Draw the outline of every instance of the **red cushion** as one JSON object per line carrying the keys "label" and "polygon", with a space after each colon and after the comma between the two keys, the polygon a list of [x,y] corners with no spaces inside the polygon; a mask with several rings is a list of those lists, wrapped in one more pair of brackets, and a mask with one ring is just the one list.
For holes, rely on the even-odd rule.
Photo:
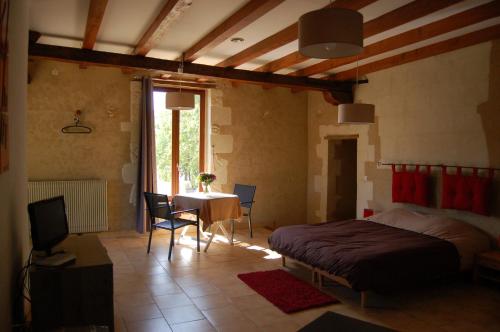
{"label": "red cushion", "polygon": [[456,178],[456,190],[453,202],[453,208],[460,210],[471,210],[472,206],[473,196],[473,190],[474,184],[477,177],[457,175]]}
{"label": "red cushion", "polygon": [[472,197],[471,211],[478,214],[485,215],[489,215],[489,205],[491,182],[491,178],[486,178],[474,177],[474,181],[472,191],[473,192]]}
{"label": "red cushion", "polygon": [[414,173],[415,188],[414,197],[414,203],[423,206],[430,206],[430,179],[428,174],[422,173]]}
{"label": "red cushion", "polygon": [[411,172],[402,172],[402,182],[401,193],[403,202],[412,203],[414,203],[415,191],[415,173]]}
{"label": "red cushion", "polygon": [[446,168],[443,172],[443,185],[441,205],[442,208],[451,209],[465,210],[484,215],[489,215],[489,203],[491,184],[491,173],[489,178],[477,177],[477,170],[474,170],[473,176],[463,176],[460,169],[457,170],[458,174],[456,175],[452,175],[446,174]]}
{"label": "red cushion", "polygon": [[425,173],[413,172],[409,172],[405,170],[398,172],[394,170],[393,172],[392,195],[393,202],[418,204],[424,206],[429,206],[430,202],[430,194],[429,175]]}
{"label": "red cushion", "polygon": [[456,193],[457,176],[456,175],[452,175],[446,174],[444,172],[442,181],[443,183],[442,187],[441,204],[441,208],[446,209],[453,209],[454,207],[454,200]]}
{"label": "red cushion", "polygon": [[393,171],[392,188],[392,201],[395,202],[400,202],[400,203],[404,202],[402,193],[403,173],[404,172],[399,172]]}

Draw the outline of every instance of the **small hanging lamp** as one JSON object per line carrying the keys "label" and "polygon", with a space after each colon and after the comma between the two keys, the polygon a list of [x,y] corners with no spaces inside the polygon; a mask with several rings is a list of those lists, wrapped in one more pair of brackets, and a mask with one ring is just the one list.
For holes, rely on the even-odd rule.
{"label": "small hanging lamp", "polygon": [[[167,109],[178,110],[185,110],[194,109],[195,105],[195,95],[191,92],[182,91],[182,84],[183,83],[179,82],[179,91],[173,92],[167,92],[166,97],[166,105],[165,103]],[[183,53],[181,60],[178,70],[180,74],[181,79],[178,81],[182,81],[184,55]]]}
{"label": "small hanging lamp", "polygon": [[185,110],[194,109],[194,94],[189,92],[183,91],[180,89],[179,91],[171,92],[167,92],[166,97],[166,108],[174,110]]}
{"label": "small hanging lamp", "polygon": [[367,124],[374,123],[374,113],[375,107],[373,104],[357,103],[350,104],[340,104],[338,107],[338,124]]}
{"label": "small hanging lamp", "polygon": [[320,58],[324,59],[344,57],[356,55],[362,52],[363,48],[363,16],[359,12],[349,9],[328,7],[306,13],[300,17],[298,22],[299,38],[299,53],[310,58]]}
{"label": "small hanging lamp", "polygon": [[[370,124],[375,122],[375,105],[371,104],[361,103],[354,102],[349,104],[339,104],[338,109],[338,124]],[[358,63],[356,63],[356,90],[359,86],[358,71]],[[354,97],[356,91],[353,90]]]}

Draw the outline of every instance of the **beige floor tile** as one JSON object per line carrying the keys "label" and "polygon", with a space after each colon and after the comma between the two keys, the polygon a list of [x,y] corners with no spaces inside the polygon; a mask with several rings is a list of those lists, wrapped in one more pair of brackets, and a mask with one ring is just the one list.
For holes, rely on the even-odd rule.
{"label": "beige floor tile", "polygon": [[142,258],[137,260],[133,260],[129,263],[131,264],[138,270],[154,267],[161,267],[161,265],[154,257],[150,256],[146,256]]}
{"label": "beige floor tile", "polygon": [[211,323],[213,325],[217,327],[223,325],[227,326],[236,324],[240,323],[243,325],[249,323],[252,325],[254,325],[252,321],[245,317],[241,311],[235,308],[231,307],[223,307],[219,308],[204,310],[202,311],[203,313]]}
{"label": "beige floor tile", "polygon": [[284,320],[282,321],[277,321],[274,323],[267,325],[261,326],[260,325],[258,330],[262,332],[295,332],[299,330],[302,326],[292,320]]}
{"label": "beige floor tile", "polygon": [[150,293],[148,292],[137,292],[139,293],[124,294],[116,296],[115,295],[115,300],[118,305],[122,307],[129,306],[134,306],[141,305],[150,304],[154,303],[153,298],[152,298]]}
{"label": "beige floor tile", "polygon": [[175,283],[173,279],[167,274],[156,274],[154,275],[145,275],[141,276],[141,279],[146,285],[153,286],[170,283],[171,284]]}
{"label": "beige floor tile", "polygon": [[213,294],[215,295],[211,295],[193,298],[191,299],[194,304],[201,310],[205,310],[217,308],[225,307],[232,304],[227,297],[221,294]]}
{"label": "beige floor tile", "polygon": [[238,320],[240,321],[235,321],[235,322],[222,325],[216,327],[217,331],[222,332],[254,332],[262,330],[250,321]]}
{"label": "beige floor tile", "polygon": [[151,319],[127,323],[127,332],[170,332],[172,331],[168,324],[163,317],[161,318]]}
{"label": "beige floor tile", "polygon": [[174,332],[214,332],[216,331],[214,327],[205,319],[201,319],[203,320],[200,320],[189,322],[178,324],[173,324],[171,327],[173,331]]}
{"label": "beige floor tile", "polygon": [[132,282],[115,283],[114,286],[114,292],[115,296],[140,292],[147,292],[148,288],[142,283],[131,281]]}
{"label": "beige floor tile", "polygon": [[259,294],[250,294],[252,295],[248,295],[233,297],[231,297],[231,301],[235,306],[243,311],[243,310],[263,307],[272,306],[274,306],[272,304]]}
{"label": "beige floor tile", "polygon": [[187,295],[183,293],[178,293],[176,294],[171,294],[154,297],[154,300],[160,309],[165,309],[183,306],[189,305],[193,304]]}
{"label": "beige floor tile", "polygon": [[153,295],[154,296],[158,296],[172,294],[182,293],[182,290],[176,283],[172,282],[168,282],[170,283],[165,283],[153,285],[148,285],[150,291]]}
{"label": "beige floor tile", "polygon": [[[190,276],[197,271],[193,271],[193,269],[189,267],[181,267],[177,268],[166,268],[170,276],[171,276],[174,278],[179,278],[183,277]],[[198,283],[202,283],[201,279]]]}
{"label": "beige floor tile", "polygon": [[191,286],[183,287],[184,292],[191,298],[204,296],[217,294],[220,293],[220,289],[211,284],[205,283],[206,284],[202,284]]}
{"label": "beige floor tile", "polygon": [[196,306],[192,305],[187,305],[189,306],[185,306],[165,309],[160,309],[167,321],[170,325],[175,324],[204,319],[205,318],[201,312],[200,312]]}
{"label": "beige floor tile", "polygon": [[209,272],[210,278],[210,282],[216,286],[220,288],[228,287],[232,285],[240,285],[242,281],[238,278],[237,278],[236,274],[228,273],[225,269],[221,271],[221,269],[217,269]]}
{"label": "beige floor tile", "polygon": [[179,277],[175,277],[174,279],[177,284],[182,287],[186,287],[198,285],[206,283],[206,279],[201,275],[196,275],[191,272],[190,274],[185,276]]}
{"label": "beige floor tile", "polygon": [[137,275],[134,270],[134,272],[132,273],[115,273],[114,272],[113,277],[115,284],[115,285],[123,283],[134,283],[138,282],[144,284],[146,284],[142,282],[141,276]]}
{"label": "beige floor tile", "polygon": [[310,309],[291,314],[290,315],[291,319],[298,324],[302,326],[306,325],[320,316],[327,310],[320,308],[313,308],[315,309]]}
{"label": "beige floor tile", "polygon": [[277,308],[273,306],[264,306],[262,307],[257,307],[249,309],[241,310],[245,316],[252,321],[258,326],[262,326],[269,325],[287,320],[293,321],[290,317]]}
{"label": "beige floor tile", "polygon": [[162,314],[156,304],[149,304],[143,305],[130,307],[128,306],[124,307],[120,307],[120,314],[123,319],[126,323],[143,320],[158,318],[162,317]]}
{"label": "beige floor tile", "polygon": [[168,273],[162,266],[158,264],[156,267],[156,265],[152,266],[142,265],[134,265],[135,272],[140,275],[156,275],[163,274],[168,275]]}
{"label": "beige floor tile", "polygon": [[252,289],[242,282],[239,284],[229,285],[219,286],[222,293],[229,297],[236,297],[248,295],[252,295],[257,294]]}

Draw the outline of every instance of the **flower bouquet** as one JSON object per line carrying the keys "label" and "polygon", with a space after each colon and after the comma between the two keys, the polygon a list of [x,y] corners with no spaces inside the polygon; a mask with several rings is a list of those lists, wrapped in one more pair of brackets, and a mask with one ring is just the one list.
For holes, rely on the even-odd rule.
{"label": "flower bouquet", "polygon": [[202,172],[198,176],[198,182],[202,184],[205,193],[209,192],[208,191],[208,187],[212,182],[216,180],[216,175],[214,174]]}

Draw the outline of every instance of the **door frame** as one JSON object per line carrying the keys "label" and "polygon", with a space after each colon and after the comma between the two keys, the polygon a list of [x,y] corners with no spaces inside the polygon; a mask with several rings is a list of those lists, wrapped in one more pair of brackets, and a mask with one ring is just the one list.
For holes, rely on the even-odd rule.
{"label": "door frame", "polygon": [[330,173],[329,175],[330,168],[329,161],[330,145],[335,141],[353,140],[356,141],[356,187],[355,185],[356,191],[356,201],[355,216],[357,215],[358,205],[358,199],[359,191],[358,184],[359,186],[358,179],[358,175],[359,169],[357,163],[358,159],[359,147],[359,134],[349,134],[347,135],[327,135],[323,137],[327,142],[327,151],[328,149],[327,156],[327,187],[326,191],[327,203],[326,207],[325,216],[328,220],[329,208],[328,201],[329,189],[329,184],[328,186],[329,181]]}
{"label": "door frame", "polygon": [[[180,134],[180,113],[185,111],[171,110],[172,112],[172,187],[172,195],[179,194],[179,175],[178,166],[180,157],[179,152],[180,144],[179,140]],[[200,115],[199,124],[200,128],[199,147],[199,171],[203,172],[205,168],[205,150],[206,128],[206,90],[192,89],[183,87],[182,89],[193,93],[200,96]],[[169,92],[175,92],[180,90],[177,88],[158,86],[154,86],[154,91]]]}

